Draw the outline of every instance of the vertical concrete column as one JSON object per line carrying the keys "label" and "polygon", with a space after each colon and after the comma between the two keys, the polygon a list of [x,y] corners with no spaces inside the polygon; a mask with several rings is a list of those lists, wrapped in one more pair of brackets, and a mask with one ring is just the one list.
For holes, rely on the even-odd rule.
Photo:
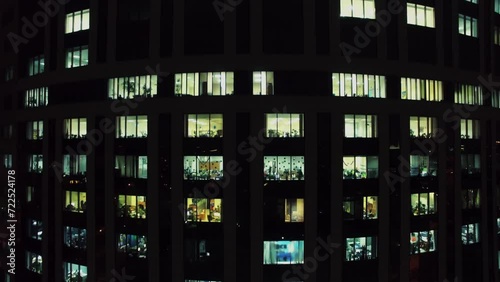
{"label": "vertical concrete column", "polygon": [[148,167],[147,194],[147,198],[148,244],[153,247],[148,249],[149,275],[149,281],[152,282],[160,281],[160,259],[159,248],[160,244],[159,231],[159,223],[160,219],[159,208],[159,191],[160,187],[159,180],[159,166],[160,162],[159,157],[159,114],[148,114],[148,132],[147,145]]}
{"label": "vertical concrete column", "polygon": [[454,142],[448,144],[452,146],[454,153],[454,157],[455,161],[454,166],[454,188],[453,195],[449,195],[449,201],[453,200],[454,204],[454,236],[455,262],[455,267],[454,265],[455,272],[454,279],[459,282],[463,281],[463,274],[462,270],[463,264],[463,251],[461,235],[462,217],[462,181],[461,152],[461,148],[460,129],[453,131],[454,135],[453,138]]}
{"label": "vertical concrete column", "polygon": [[[251,235],[251,240],[250,244],[251,248],[250,254],[251,256],[250,261],[251,265],[250,269],[251,273],[251,281],[263,281],[263,198],[263,173],[264,169],[263,156],[263,152],[260,150],[256,150],[256,156],[253,161],[250,162],[250,190],[251,192],[250,201],[251,219],[250,217]],[[264,113],[255,112],[251,114],[250,133],[251,136],[258,136],[259,131],[265,126]]]}
{"label": "vertical concrete column", "polygon": [[378,207],[378,220],[379,224],[378,247],[378,252],[377,256],[379,261],[378,276],[379,281],[389,281],[389,266],[390,246],[389,242],[390,214],[390,194],[395,192],[392,187],[384,175],[390,171],[389,166],[389,149],[390,145],[389,136],[389,116],[386,114],[381,114],[377,116],[378,121],[377,123],[379,146],[379,151],[378,155],[379,159],[379,184]]}
{"label": "vertical concrete column", "polygon": [[226,111],[223,115],[224,126],[223,149],[224,178],[223,185],[223,211],[224,245],[224,281],[238,281],[236,270],[238,261],[236,252],[237,248],[236,236],[237,220],[236,221],[237,208],[236,189],[238,189],[236,185],[236,172],[241,169],[236,161],[236,115],[234,112]]}
{"label": "vertical concrete column", "polygon": [[[305,142],[305,166],[304,170],[305,188],[305,208],[304,220],[305,224],[305,263],[304,268],[306,271],[310,269],[315,271],[308,271],[309,278],[306,281],[313,282],[317,282],[317,275],[314,266],[318,263],[317,258],[315,258],[314,250],[318,244],[317,240],[318,210],[318,154],[318,142],[317,129],[318,121],[317,112],[313,111],[308,111],[305,113],[304,130],[306,135]],[[314,261],[315,263],[308,262],[308,260]]]}
{"label": "vertical concrete column", "polygon": [[[113,204],[107,204],[104,211],[106,231],[105,236],[105,245],[107,249],[105,261],[106,265],[106,281],[115,278],[112,274],[112,272],[115,268],[115,259],[116,255],[115,251],[116,247],[115,220],[116,213]],[[115,138],[115,134],[108,134],[104,136],[105,156],[104,160],[105,164],[105,177],[104,181],[105,185],[105,191],[104,195],[106,203],[114,203],[115,191],[115,173],[114,169],[115,165],[115,153],[114,148]],[[115,125],[115,119],[108,117],[112,120]]]}
{"label": "vertical concrete column", "polygon": [[[409,265],[410,243],[409,237],[410,235],[410,212],[411,208],[410,203],[410,178],[407,176],[401,184],[400,198],[401,202],[401,207],[400,214],[401,212],[400,252],[400,282],[409,281]],[[401,127],[400,136],[401,143],[400,144],[401,155],[404,161],[408,161],[409,163],[410,157],[411,143],[410,139],[409,122],[409,115],[401,115],[401,119],[400,123]]]}
{"label": "vertical concrete column", "polygon": [[491,281],[490,276],[488,257],[491,249],[491,243],[489,240],[489,236],[488,232],[489,226],[488,218],[489,201],[483,199],[488,199],[488,170],[487,172],[488,164],[487,158],[489,154],[487,150],[488,145],[487,134],[487,125],[486,120],[480,120],[480,135],[483,137],[480,139],[481,145],[480,157],[481,161],[480,166],[481,170],[480,203],[481,216],[480,229],[480,236],[482,259],[483,263],[482,264],[482,281],[487,282]]}
{"label": "vertical concrete column", "polygon": [[[46,241],[49,236],[53,237],[55,242],[56,250],[54,254],[54,265],[55,263],[54,272],[55,270],[54,277],[58,280],[63,279],[62,258],[62,246],[63,239],[62,228],[63,224],[62,219],[63,195],[64,191],[62,189],[62,156],[64,149],[62,143],[62,131],[63,125],[61,118],[54,120],[52,126],[55,126],[54,136],[50,136],[49,132],[50,126],[49,122],[44,122],[44,142],[52,143],[54,147],[54,162],[48,164],[47,168],[50,175],[55,175],[54,180],[54,197],[53,204],[54,214],[49,216],[54,218],[47,223],[43,217],[43,241]],[[49,222],[52,222],[56,228],[52,231],[54,232],[52,236],[45,232],[45,227],[50,228]],[[42,203],[42,213],[44,214],[50,210],[50,209]],[[42,196],[43,198],[47,195],[43,190]],[[44,158],[48,157],[44,152]]]}
{"label": "vertical concrete column", "polygon": [[[494,234],[492,234],[493,238],[497,238],[497,217],[495,211],[499,210],[498,209],[498,204],[497,200],[498,195],[498,191],[496,187],[496,183],[498,183],[498,179],[499,175],[496,173],[500,164],[495,157],[498,154],[496,140],[498,140],[497,129],[499,121],[491,120],[491,124],[489,130],[491,130],[491,140],[489,141],[492,149],[491,150],[492,162],[490,174],[492,175],[491,180],[491,187],[487,188],[492,190],[490,194],[492,196],[489,202],[492,205],[489,210],[493,213],[492,216],[492,222],[490,222],[494,227]],[[497,268],[498,266],[498,253],[499,249],[498,240],[493,240],[489,243],[491,244],[490,251],[493,251],[492,258],[493,258],[491,263],[492,267]],[[491,278],[492,281],[499,281],[498,271],[493,271]]]}
{"label": "vertical concrete column", "polygon": [[176,113],[172,113],[171,124],[171,160],[172,206],[172,228],[171,226],[172,234],[172,282],[184,282],[184,262],[183,249],[184,243],[183,239],[184,229],[184,220],[183,215],[179,210],[179,206],[183,206],[183,156],[182,152],[183,132],[183,118],[182,113]]}
{"label": "vertical concrete column", "polygon": [[[86,185],[87,201],[86,208],[87,220],[86,230],[87,228],[87,256],[88,278],[89,281],[96,281],[96,256],[95,254],[96,248],[96,187],[97,183],[96,178],[96,150],[95,146],[92,146],[93,149],[87,157],[87,181]],[[96,129],[96,118],[93,116],[87,118],[87,133],[96,132],[100,132],[100,130]],[[98,140],[96,136],[101,136],[101,134],[92,134],[92,138],[96,138]],[[62,132],[62,127],[58,127],[61,128],[55,132]],[[57,209],[56,210],[56,214],[58,214]]]}
{"label": "vertical concrete column", "polygon": [[332,243],[340,244],[340,248],[334,251],[331,256],[331,263],[330,282],[342,281],[343,256],[345,251],[345,240],[343,234],[343,219],[341,211],[343,210],[342,203],[343,205],[343,135],[338,133],[343,131],[343,125],[344,117],[343,113],[336,112],[331,114],[331,184],[331,207],[330,211],[331,217],[331,233]]}
{"label": "vertical concrete column", "polygon": [[[340,23],[340,1],[329,1],[330,5],[330,13],[329,17],[330,23],[330,51],[332,55],[336,58],[337,53],[341,57],[341,51],[339,48],[339,44],[341,43],[340,32],[341,28]],[[345,60],[339,56],[337,60]]]}
{"label": "vertical concrete column", "polygon": [[[99,19],[98,14],[99,16],[99,0],[89,0],[91,17],[90,15],[90,28],[89,33],[90,31],[89,46],[88,55],[89,65],[95,65],[97,61],[98,47],[98,33],[101,28],[100,26]],[[103,27],[105,23],[101,23]],[[64,26],[63,24],[58,26]],[[63,40],[58,40],[59,42]],[[61,50],[63,49],[58,49]]]}
{"label": "vertical concrete column", "polygon": [[[445,281],[447,278],[447,263],[448,259],[447,248],[448,245],[446,243],[448,234],[447,229],[447,221],[448,203],[451,195],[448,195],[446,183],[447,179],[447,167],[446,169],[447,156],[446,156],[448,148],[446,140],[442,142],[438,143],[438,186],[439,184],[438,193],[438,203],[437,207],[438,219],[439,225],[438,223],[437,245],[439,268],[439,274],[438,272],[439,281]],[[444,131],[446,125],[444,121],[440,119],[438,122],[438,128]]]}

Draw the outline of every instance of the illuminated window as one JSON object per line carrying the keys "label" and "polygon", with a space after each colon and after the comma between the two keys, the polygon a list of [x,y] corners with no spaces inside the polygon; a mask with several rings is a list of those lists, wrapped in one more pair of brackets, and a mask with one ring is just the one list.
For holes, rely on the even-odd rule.
{"label": "illuminated window", "polygon": [[443,101],[443,90],[441,81],[420,79],[410,78],[401,78],[401,99],[406,100],[415,100],[438,101]]}
{"label": "illuminated window", "polygon": [[479,120],[462,119],[461,122],[461,128],[460,126],[461,132],[461,138],[464,139],[479,139],[480,137],[480,125]]}
{"label": "illuminated window", "polygon": [[350,97],[357,97],[380,98],[386,98],[386,85],[385,76],[372,75],[362,74],[340,73],[333,73],[332,78],[332,84],[333,96]]}
{"label": "illuminated window", "polygon": [[473,37],[478,37],[478,26],[477,19],[461,14],[459,14],[458,30],[459,34],[460,34]]}
{"label": "illuminated window", "polygon": [[457,84],[455,88],[454,101],[455,103],[459,104],[482,105],[483,105],[483,94],[481,86],[469,85]]}
{"label": "illuminated window", "polygon": [[175,94],[178,95],[203,96],[217,96],[234,95],[234,72],[202,72],[200,73],[183,73],[175,74]]}
{"label": "illuminated window", "polygon": [[148,134],[148,117],[144,115],[139,116],[122,116],[116,117],[116,138],[146,138]]}
{"label": "illuminated window", "polygon": [[413,138],[429,138],[434,137],[437,132],[437,119],[433,117],[426,117],[410,116],[410,137]]}
{"label": "illuminated window", "polygon": [[63,262],[64,268],[64,281],[78,281],[87,282],[88,274],[87,270],[87,266],[75,264],[67,262]]}
{"label": "illuminated window", "polygon": [[39,154],[35,155],[29,155],[29,164],[28,171],[31,172],[38,173],[42,173],[43,171],[43,155]]}
{"label": "illuminated window", "polygon": [[29,76],[31,76],[39,74],[44,72],[45,68],[45,63],[43,54],[29,59],[28,64],[28,72]]}
{"label": "illuminated window", "polygon": [[474,4],[478,4],[478,0],[464,0],[467,2],[473,3]]}
{"label": "illuminated window", "polygon": [[33,201],[36,196],[35,193],[36,193],[35,191],[35,187],[33,186],[27,186],[26,189],[26,201],[29,202]]}
{"label": "illuminated window", "polygon": [[79,47],[70,48],[66,50],[66,68],[71,68],[83,66],[87,66],[88,64],[88,46],[77,46]]}
{"label": "illuminated window", "polygon": [[495,91],[491,94],[492,98],[492,107],[499,108],[500,108],[500,91]]}
{"label": "illuminated window", "polygon": [[65,210],[70,212],[74,212],[83,213],[86,209],[86,192],[72,191],[65,191]]}
{"label": "illuminated window", "polygon": [[223,176],[223,156],[184,156],[184,180],[220,180]]}
{"label": "illuminated window", "polygon": [[375,0],[340,0],[340,17],[353,17],[358,18],[375,19],[376,17]]}
{"label": "illuminated window", "polygon": [[108,97],[112,99],[132,99],[136,97],[152,97],[157,95],[157,75],[146,75],[142,76],[138,76],[115,78],[109,79],[108,92]]}
{"label": "illuminated window", "polygon": [[464,174],[476,174],[480,173],[480,163],[481,159],[479,154],[462,154],[461,156],[461,160],[462,170]]}
{"label": "illuminated window", "polygon": [[495,13],[499,13],[500,15],[500,0],[495,0],[494,7]]}
{"label": "illuminated window", "polygon": [[304,222],[304,199],[300,198],[291,198],[289,199],[284,199],[284,214],[285,222]]}
{"label": "illuminated window", "polygon": [[3,156],[3,162],[4,168],[8,169],[12,169],[13,167],[12,158],[12,154],[6,154],[4,155]]}
{"label": "illuminated window", "polygon": [[419,231],[410,233],[410,254],[417,254],[436,251],[436,246],[437,230],[431,230],[429,231]]}
{"label": "illuminated window", "polygon": [[437,176],[437,170],[438,166],[436,157],[426,155],[410,155],[410,177],[420,177]]}
{"label": "illuminated window", "polygon": [[198,137],[214,138],[223,137],[223,114],[186,114],[185,117],[185,132],[184,137],[193,137],[200,138]]}
{"label": "illuminated window", "polygon": [[369,179],[378,178],[378,156],[343,156],[343,179]]}
{"label": "illuminated window", "polygon": [[43,138],[43,121],[35,121],[31,122],[27,122],[27,134],[26,136],[27,140],[42,140]]}
{"label": "illuminated window", "polygon": [[222,199],[218,198],[186,198],[186,203],[185,222],[203,222],[218,223],[222,222]]}
{"label": "illuminated window", "polygon": [[123,217],[145,219],[147,214],[146,211],[146,196],[130,195],[118,195],[118,216]]}
{"label": "illuminated window", "polygon": [[301,241],[264,241],[263,260],[265,265],[274,264],[304,264],[304,241],[300,240]]}
{"label": "illuminated window", "polygon": [[28,270],[37,273],[42,274],[42,256],[35,253],[30,252],[26,251],[26,266]]}
{"label": "illuminated window", "polygon": [[37,220],[27,220],[28,224],[28,237],[29,237],[36,240],[42,240],[43,230],[43,226],[41,221]]}
{"label": "illuminated window", "polygon": [[66,14],[66,22],[65,26],[66,26],[65,32],[66,34],[80,31],[84,30],[88,30],[90,25],[90,11],[91,10],[87,9],[85,10],[77,11],[75,12]]}
{"label": "illuminated window", "polygon": [[363,220],[378,219],[378,196],[365,196],[363,197],[346,197],[343,202],[344,220]]}
{"label": "illuminated window", "polygon": [[465,209],[471,209],[480,208],[480,193],[479,189],[466,189],[462,190],[462,197],[463,203],[462,208]]}
{"label": "illuminated window", "polygon": [[411,3],[407,3],[407,23],[411,25],[415,25],[433,28],[435,27],[435,18],[434,7],[430,7]]}
{"label": "illuminated window", "polygon": [[115,158],[115,168],[119,173],[119,177],[137,178],[142,179],[147,179],[147,156],[124,156],[116,155]]}
{"label": "illuminated window", "polygon": [[48,104],[48,88],[46,87],[41,87],[43,88],[39,88],[28,90],[26,91],[25,96],[25,108],[31,108],[45,106]]}
{"label": "illuminated window", "polygon": [[411,207],[413,216],[419,216],[433,214],[437,214],[437,206],[438,200],[437,195],[433,192],[425,193],[415,193],[411,194]]}
{"label": "illuminated window", "polygon": [[260,72],[253,72],[253,95],[273,95],[274,93],[274,73],[272,72],[258,71]]}
{"label": "illuminated window", "polygon": [[304,114],[277,114],[271,113],[269,114],[265,114],[266,118],[266,137],[275,138],[303,137],[304,137]]}
{"label": "illuminated window", "polygon": [[479,223],[475,223],[471,224],[468,224],[462,225],[462,229],[461,233],[462,243],[464,245],[474,244],[479,242],[480,241],[479,232]]}
{"label": "illuminated window", "polygon": [[350,115],[345,115],[344,126],[344,137],[349,138],[377,138],[377,116],[373,115],[354,115],[348,114]]}
{"label": "illuminated window", "polygon": [[282,181],[297,180],[305,180],[304,176],[305,172],[304,156],[264,156],[264,176],[266,180],[278,180]]}
{"label": "illuminated window", "polygon": [[87,130],[87,119],[85,118],[72,118],[70,119],[64,119],[63,124],[63,130],[64,138],[67,139],[81,139],[86,138]]}
{"label": "illuminated window", "polygon": [[70,248],[81,249],[86,249],[87,241],[87,233],[85,228],[72,227],[68,226],[64,226],[64,245]]}
{"label": "illuminated window", "polygon": [[371,260],[377,258],[377,237],[357,237],[355,238],[346,238],[345,247],[345,261],[354,261]]}
{"label": "illuminated window", "polygon": [[86,174],[87,162],[86,155],[63,155],[63,176],[67,176],[84,175]]}
{"label": "illuminated window", "polygon": [[129,255],[134,256],[140,258],[147,258],[147,237],[143,235],[121,234],[119,234],[118,239],[118,252],[126,253]]}

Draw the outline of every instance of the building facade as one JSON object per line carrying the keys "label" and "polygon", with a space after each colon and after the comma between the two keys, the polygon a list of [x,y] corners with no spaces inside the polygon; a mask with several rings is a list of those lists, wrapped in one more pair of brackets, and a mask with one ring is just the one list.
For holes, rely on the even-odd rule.
{"label": "building facade", "polygon": [[[382,281],[499,281],[500,258],[500,0],[425,1],[345,0],[231,1],[167,0],[43,1],[11,0],[3,2],[0,15],[1,53],[0,67],[6,74],[0,85],[0,153],[3,163],[1,172],[6,185],[2,192],[2,268],[4,281],[218,281]],[[8,274],[10,258],[12,240],[15,244],[15,275]],[[15,234],[6,228],[15,222]]]}

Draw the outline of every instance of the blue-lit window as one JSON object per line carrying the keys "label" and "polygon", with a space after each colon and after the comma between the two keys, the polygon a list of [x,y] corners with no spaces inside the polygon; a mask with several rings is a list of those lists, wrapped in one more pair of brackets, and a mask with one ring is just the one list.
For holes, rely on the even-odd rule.
{"label": "blue-lit window", "polygon": [[8,66],[7,68],[6,66],[5,73],[5,81],[9,81],[13,79],[14,77],[14,67],[12,66]]}
{"label": "blue-lit window", "polygon": [[45,63],[43,54],[29,59],[28,64],[28,75],[31,76],[39,74],[44,72],[45,70]]}
{"label": "blue-lit window", "polygon": [[434,156],[422,155],[410,155],[410,177],[422,177],[437,176],[437,171],[438,167],[437,160]]}
{"label": "blue-lit window", "polygon": [[499,108],[500,108],[500,91],[493,91],[495,92],[491,93],[492,101],[492,107]]}
{"label": "blue-lit window", "polygon": [[371,179],[378,178],[378,171],[379,173],[378,164],[378,156],[343,156],[343,179]]}
{"label": "blue-lit window", "polygon": [[88,46],[77,46],[79,47],[70,48],[66,50],[66,68],[73,68],[77,67],[86,66],[88,65]]}
{"label": "blue-lit window", "polygon": [[265,264],[304,264],[304,241],[300,240],[301,241],[264,241],[263,260]]}
{"label": "blue-lit window", "polygon": [[462,154],[461,157],[461,162],[462,170],[464,174],[476,174],[480,173],[480,163],[481,161],[480,154]]}
{"label": "blue-lit window", "polygon": [[68,226],[64,226],[64,245],[70,248],[81,249],[86,249],[87,241],[87,233],[85,228],[72,227]]}
{"label": "blue-lit window", "polygon": [[304,156],[264,156],[264,176],[266,180],[284,181],[295,180],[305,180],[305,163]]}
{"label": "blue-lit window", "polygon": [[82,176],[86,174],[87,162],[87,160],[86,155],[63,155],[63,176],[74,176],[78,175]]}
{"label": "blue-lit window", "polygon": [[356,261],[376,259],[377,257],[377,237],[358,237],[356,238],[346,238],[345,247],[345,261]]}
{"label": "blue-lit window", "polygon": [[63,130],[64,138],[67,139],[82,139],[86,137],[87,131],[87,119],[85,118],[72,118],[70,119],[64,119],[63,124]]}
{"label": "blue-lit window", "polygon": [[3,164],[4,168],[8,169],[12,169],[13,168],[12,155],[13,154],[6,154],[4,155],[3,156]]}
{"label": "blue-lit window", "polygon": [[459,14],[458,30],[459,34],[460,34],[473,37],[478,37],[478,26],[477,19],[461,14]]}
{"label": "blue-lit window", "polygon": [[87,282],[87,272],[87,266],[75,264],[67,262],[63,262],[64,268],[64,281],[70,281]]}
{"label": "blue-lit window", "polygon": [[462,229],[461,233],[462,243],[464,245],[468,245],[472,244],[479,243],[480,239],[479,230],[479,223],[471,223],[473,224],[468,224],[462,225]]}
{"label": "blue-lit window", "polygon": [[119,234],[118,239],[118,252],[126,253],[132,256],[135,256],[139,258],[147,258],[147,237],[143,235],[121,234]]}
{"label": "blue-lit window", "polygon": [[500,14],[500,0],[495,0],[494,8],[495,12]]}
{"label": "blue-lit window", "polygon": [[35,154],[37,155],[29,155],[29,162],[28,171],[31,172],[38,173],[42,173],[43,169],[43,155],[39,154]]}
{"label": "blue-lit window", "polygon": [[414,232],[410,233],[410,254],[417,254],[436,251],[436,247],[437,230],[431,230],[429,231],[422,231]]}

